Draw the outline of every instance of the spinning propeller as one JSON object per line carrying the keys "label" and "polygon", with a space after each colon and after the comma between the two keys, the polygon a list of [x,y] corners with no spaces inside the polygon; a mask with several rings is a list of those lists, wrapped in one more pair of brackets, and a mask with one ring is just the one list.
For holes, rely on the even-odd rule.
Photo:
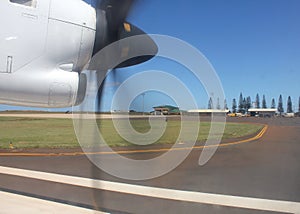
{"label": "spinning propeller", "polygon": [[[97,70],[97,83],[101,82],[101,86],[99,88],[97,96],[97,111],[100,111],[101,98],[102,96],[105,79],[101,80],[108,70],[112,69],[113,75],[115,77],[117,68],[132,66],[148,61],[157,54],[158,49],[154,41],[140,29],[126,21],[126,19],[136,0],[101,0],[97,1],[96,10],[97,19],[96,30],[96,35],[93,52],[93,57],[89,66],[89,70]],[[115,42],[138,35],[143,35],[143,37],[136,39],[129,39],[125,42],[121,42],[115,45]],[[102,51],[106,47],[112,44],[113,48],[111,48],[107,51]],[[146,51],[147,55],[135,56],[138,53],[145,53]],[[129,57],[134,55],[134,57]]]}

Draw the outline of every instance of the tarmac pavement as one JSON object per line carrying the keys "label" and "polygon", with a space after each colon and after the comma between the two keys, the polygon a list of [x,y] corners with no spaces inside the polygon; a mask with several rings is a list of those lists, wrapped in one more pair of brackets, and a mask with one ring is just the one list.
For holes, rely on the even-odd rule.
{"label": "tarmac pavement", "polygon": [[[5,167],[30,170],[29,176],[9,174],[4,169],[0,170],[0,192],[15,194],[32,198],[44,200],[72,206],[112,213],[300,213],[300,212],[285,207],[293,207],[297,209],[300,202],[300,118],[228,118],[228,122],[239,122],[262,123],[268,125],[268,129],[261,139],[246,143],[219,147],[216,153],[210,161],[202,167],[197,164],[202,149],[196,149],[191,152],[185,161],[174,170],[158,178],[142,181],[129,181],[112,176],[99,169],[86,157],[82,155],[77,156],[31,157],[18,156],[14,157],[0,157],[0,166]],[[54,181],[49,179],[58,175],[66,175],[79,180],[90,179],[91,186],[81,186],[76,183],[63,182],[64,179]],[[118,170],[131,170],[125,166],[119,166],[111,155],[102,155],[101,158],[109,160],[110,164]],[[145,159],[153,157],[153,153],[131,153],[124,156],[135,159]],[[31,177],[36,172],[48,172],[49,180]],[[94,184],[100,182],[103,187],[104,181],[114,182],[107,188],[95,188]],[[127,184],[118,190],[108,189],[115,184]],[[229,196],[232,196],[230,204],[226,204]],[[141,188],[146,190],[134,192],[136,188]],[[151,195],[157,190],[160,196]],[[169,197],[161,197],[167,192]],[[213,201],[208,201],[208,197],[212,197]],[[188,196],[196,199],[187,200]],[[18,210],[11,207],[11,212]],[[268,203],[274,208],[268,208]],[[262,206],[267,206],[265,211]],[[18,202],[14,206],[19,207]]]}

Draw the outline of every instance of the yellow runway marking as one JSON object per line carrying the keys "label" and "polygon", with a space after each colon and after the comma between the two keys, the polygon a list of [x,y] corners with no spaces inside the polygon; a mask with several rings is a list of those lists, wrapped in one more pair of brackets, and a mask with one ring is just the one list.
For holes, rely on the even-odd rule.
{"label": "yellow runway marking", "polygon": [[[13,153],[14,152],[6,153],[0,153],[0,156],[41,156],[39,157],[48,156],[70,156],[91,155],[95,155],[100,154],[98,155],[113,154],[117,153],[120,154],[125,154],[144,153],[165,152],[169,151],[170,149],[171,148],[164,148],[160,149],[156,149],[138,150],[126,150],[122,151],[106,152],[80,152],[60,153],[17,153],[19,152]],[[223,147],[241,144],[254,141],[260,139],[268,129],[268,125],[264,125],[264,126],[260,132],[255,136],[247,139],[228,143],[222,143],[217,145],[201,146],[194,146],[193,149],[200,149],[216,147]],[[172,148],[171,150],[173,151],[177,151],[188,150],[191,148],[187,147],[184,147],[180,148]]]}

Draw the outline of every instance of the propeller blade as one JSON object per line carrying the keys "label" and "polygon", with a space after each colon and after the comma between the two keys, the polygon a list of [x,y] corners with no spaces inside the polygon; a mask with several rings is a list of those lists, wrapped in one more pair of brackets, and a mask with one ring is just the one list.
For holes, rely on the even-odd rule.
{"label": "propeller blade", "polygon": [[100,86],[99,86],[97,94],[96,106],[96,110],[99,114],[101,111],[101,106],[104,89],[104,87],[106,80],[106,78],[102,79],[104,78],[100,75],[103,75],[99,73],[101,72],[97,72],[97,82],[99,83],[101,82]]}
{"label": "propeller blade", "polygon": [[[100,111],[101,105],[101,99],[103,95],[105,80],[102,80],[108,70],[118,68],[131,66],[145,62],[149,60],[157,54],[158,49],[155,43],[145,32],[133,25],[127,22],[126,19],[133,6],[138,0],[102,0],[97,2],[96,13],[97,17],[96,34],[93,51],[93,57],[89,64],[89,70],[97,70],[97,78],[98,84],[101,83],[97,96],[97,110]],[[101,50],[111,44],[113,45],[103,51]],[[140,37],[134,37],[132,36],[143,35]],[[111,71],[115,73],[115,70]],[[115,43],[117,41],[121,42]]]}
{"label": "propeller blade", "polygon": [[[98,1],[96,13],[97,11],[97,18],[96,35],[93,52],[93,57],[101,50],[111,43],[127,38],[138,35],[145,35],[141,41],[137,42],[132,41],[126,44],[122,43],[123,47],[118,47],[118,49],[113,51],[112,55],[106,54],[110,58],[115,57],[120,58],[126,58],[126,56],[132,56],[132,53],[140,53],[145,52],[151,53],[145,56],[144,55],[136,57],[121,63],[120,65],[112,66],[107,66],[97,67],[93,69],[96,70],[104,68],[110,69],[130,66],[142,63],[154,57],[157,53],[157,47],[155,43],[145,32],[131,24],[126,22],[126,18],[134,4],[138,1],[136,0],[102,0]],[[103,61],[103,58],[100,59]]]}
{"label": "propeller blade", "polygon": [[[157,53],[158,52],[158,48],[154,41],[143,31],[137,27],[129,23],[124,22],[122,30],[120,30],[119,39],[125,39],[130,37],[139,35],[143,35],[144,36],[140,39],[134,40],[128,40],[128,42],[121,47],[121,56],[119,57],[123,58],[127,59],[117,66],[116,67],[116,68],[120,68],[125,67],[136,65],[147,61],[154,57]],[[147,55],[143,55],[135,57],[128,59],[127,58],[136,54],[137,53],[147,53]]]}
{"label": "propeller blade", "polygon": [[93,56],[103,48],[113,42],[119,40],[119,32],[124,23],[129,12],[135,1],[133,0],[102,0],[98,2],[96,12],[97,23],[96,28],[96,37],[93,52]]}
{"label": "propeller blade", "polygon": [[133,0],[102,0],[100,3],[100,9],[106,12],[106,16],[108,24],[109,31],[118,33],[119,30],[121,25],[125,22],[127,15],[128,17],[129,12],[133,5],[135,1]]}
{"label": "propeller blade", "polygon": [[132,31],[130,32],[122,32],[121,37],[121,39],[107,46],[101,51],[94,55],[89,64],[89,70],[100,70],[105,71],[111,69],[117,68],[121,68],[136,65],[148,61],[156,55],[158,51],[158,47],[157,46],[150,36],[146,34],[138,28],[130,24]]}

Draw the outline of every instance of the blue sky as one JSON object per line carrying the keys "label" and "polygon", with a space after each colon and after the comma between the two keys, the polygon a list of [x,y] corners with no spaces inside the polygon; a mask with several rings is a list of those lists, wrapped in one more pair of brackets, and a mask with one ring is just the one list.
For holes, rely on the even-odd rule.
{"label": "blue sky", "polygon": [[[288,95],[292,97],[293,104],[297,109],[300,92],[299,76],[300,72],[300,0],[254,0],[250,1],[236,0],[229,0],[225,1],[219,0],[179,1],[181,0],[167,1],[152,0],[137,6],[128,20],[140,27],[148,33],[169,35],[176,37],[189,43],[201,51],[208,59],[214,67],[222,82],[228,105],[230,108],[233,98],[238,99],[241,91],[244,96],[251,96],[253,101],[258,92],[261,100],[265,94],[268,107],[271,105],[271,99],[275,97],[276,105],[280,94],[282,94],[285,108]],[[119,73],[120,79],[124,79],[137,71],[141,67],[147,69],[148,67],[167,71],[186,81],[197,100],[200,108],[207,108],[208,97],[203,88],[197,84],[193,84],[184,68],[173,63],[155,59],[146,64],[129,69],[125,69]],[[159,97],[150,93],[145,98],[145,105],[148,111],[155,104],[171,104],[170,99]],[[139,96],[133,106],[137,109],[142,106],[142,96]]]}
{"label": "blue sky", "polygon": [[[275,98],[277,106],[278,97],[282,93],[285,109],[288,95],[292,97],[293,104],[297,109],[300,92],[299,78],[300,74],[300,0],[253,0],[249,1],[243,0],[184,0],[153,0],[149,1],[141,1],[133,10],[128,20],[148,33],[155,34],[161,34],[176,37],[189,43],[201,51],[208,59],[215,69],[222,83],[229,108],[233,98],[238,99],[240,92],[245,96],[250,96],[254,100],[257,92],[261,97],[265,94],[268,107],[271,103],[271,99]],[[154,59],[142,65],[119,70],[116,80],[108,76],[104,106],[104,110],[109,110],[109,104],[111,97],[115,90],[124,80],[137,72],[149,69],[163,70],[176,76],[186,83],[196,98],[199,108],[207,108],[208,96],[202,86],[195,82],[184,67],[163,59]],[[144,107],[146,111],[151,111],[153,106],[164,104],[176,104],[168,96],[149,91],[144,97]],[[142,96],[138,96],[132,104],[131,109],[142,110]],[[3,105],[0,109],[12,108]],[[181,108],[188,109],[188,105]],[[114,82],[119,84],[111,84]]]}
{"label": "blue sky", "polygon": [[[241,91],[244,96],[250,96],[254,100],[257,92],[262,97],[265,93],[268,106],[274,96],[277,104],[279,94],[282,94],[285,104],[288,96],[293,98],[293,104],[297,107],[300,94],[299,78],[300,74],[300,1],[296,0],[253,0],[249,1],[239,0],[229,0],[225,1],[219,0],[179,1],[181,0],[167,1],[154,0],[149,2],[132,17],[132,22],[141,27],[148,33],[156,33],[174,36],[188,42],[200,50],[210,60],[221,80],[229,107],[233,98],[238,98]],[[207,102],[204,98],[200,103],[200,107],[207,106]]]}

